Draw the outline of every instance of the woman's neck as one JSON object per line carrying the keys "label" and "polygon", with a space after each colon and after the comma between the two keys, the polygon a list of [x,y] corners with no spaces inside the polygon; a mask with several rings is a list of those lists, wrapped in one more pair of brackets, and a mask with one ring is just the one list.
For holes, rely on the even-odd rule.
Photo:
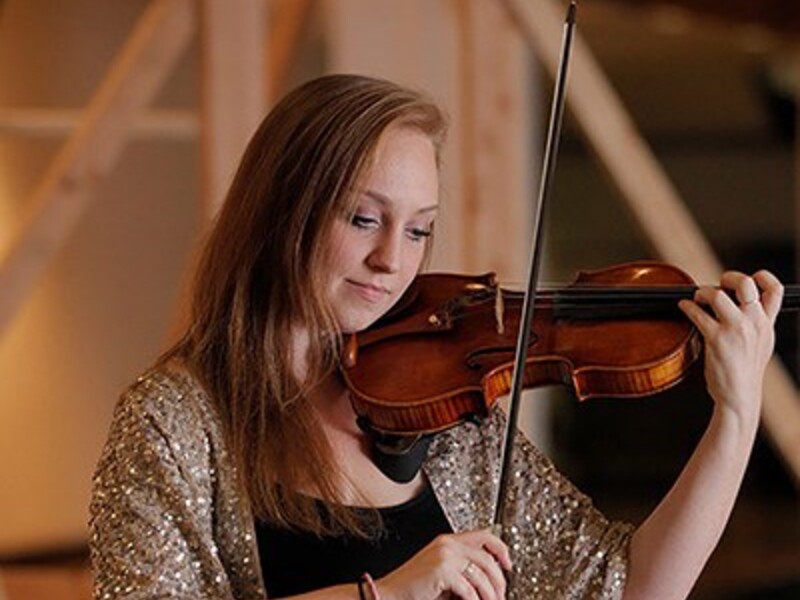
{"label": "woman's neck", "polygon": [[[355,413],[349,398],[349,393],[337,372],[329,374],[308,391],[309,399],[317,414],[322,432],[327,438],[335,461],[342,476],[342,502],[352,505],[393,506],[406,501],[420,493],[425,485],[420,473],[411,483],[399,484],[387,478],[373,463],[368,438],[358,427]],[[292,349],[293,372],[301,381],[307,373],[310,342],[307,330],[298,326],[293,332]],[[301,490],[310,495],[315,495],[314,490]]]}
{"label": "woman's neck", "polygon": [[343,476],[343,502],[351,505],[392,506],[400,504],[419,494],[424,486],[424,480],[420,474],[410,482],[403,484],[396,483],[385,476],[372,461],[368,438],[356,424],[356,416],[349,398],[349,393],[337,374],[333,374],[315,389],[312,400],[320,420],[322,428],[330,443],[334,458]]}

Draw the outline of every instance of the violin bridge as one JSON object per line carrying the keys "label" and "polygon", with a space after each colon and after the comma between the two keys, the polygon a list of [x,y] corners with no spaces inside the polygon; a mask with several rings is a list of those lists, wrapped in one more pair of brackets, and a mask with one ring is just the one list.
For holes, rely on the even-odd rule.
{"label": "violin bridge", "polygon": [[495,303],[495,313],[496,327],[498,335],[503,335],[505,330],[504,323],[504,305],[502,293],[500,286],[496,286]]}

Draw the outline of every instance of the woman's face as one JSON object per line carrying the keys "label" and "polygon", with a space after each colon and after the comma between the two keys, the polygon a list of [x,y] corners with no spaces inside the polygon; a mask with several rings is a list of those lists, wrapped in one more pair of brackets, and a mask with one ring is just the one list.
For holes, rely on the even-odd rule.
{"label": "woman's face", "polygon": [[379,318],[399,299],[419,270],[438,205],[439,182],[435,151],[431,140],[419,131],[410,128],[390,127],[381,135],[370,166],[353,191],[356,195],[355,212],[336,218],[330,234],[327,270],[329,277],[329,299],[341,330],[346,333],[362,330]]}

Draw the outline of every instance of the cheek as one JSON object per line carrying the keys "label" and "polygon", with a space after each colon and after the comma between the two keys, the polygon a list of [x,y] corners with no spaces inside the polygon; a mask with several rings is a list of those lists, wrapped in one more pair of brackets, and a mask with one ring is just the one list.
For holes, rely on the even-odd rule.
{"label": "cheek", "polygon": [[403,290],[407,287],[419,273],[423,261],[425,256],[425,247],[421,246],[420,248],[413,248],[413,250],[409,252],[404,262],[401,274],[401,278],[403,285]]}
{"label": "cheek", "polygon": [[425,259],[428,247],[427,243],[422,243],[417,246],[415,246],[412,259],[409,262],[409,270],[413,276],[416,276],[419,272]]}
{"label": "cheek", "polygon": [[353,240],[348,237],[347,225],[338,224],[332,228],[327,244],[326,261],[325,260],[326,270],[330,273],[340,273],[343,271],[356,260],[357,248]]}

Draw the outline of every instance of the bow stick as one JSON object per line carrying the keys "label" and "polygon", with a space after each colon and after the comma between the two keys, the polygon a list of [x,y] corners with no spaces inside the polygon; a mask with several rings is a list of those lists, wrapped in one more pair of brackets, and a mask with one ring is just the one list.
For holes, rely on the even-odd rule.
{"label": "bow stick", "polygon": [[565,22],[560,62],[555,85],[542,170],[542,176],[534,221],[528,279],[516,348],[509,405],[509,412],[502,446],[500,480],[494,504],[495,509],[492,529],[501,538],[504,530],[503,516],[504,500],[507,496],[512,474],[511,464],[513,451],[514,433],[517,423],[527,355],[533,318],[536,293],[536,287],[540,266],[541,231],[545,205],[550,194],[552,175],[558,150],[565,100],[565,90],[569,58],[576,18],[576,0],[572,0],[569,6]]}

